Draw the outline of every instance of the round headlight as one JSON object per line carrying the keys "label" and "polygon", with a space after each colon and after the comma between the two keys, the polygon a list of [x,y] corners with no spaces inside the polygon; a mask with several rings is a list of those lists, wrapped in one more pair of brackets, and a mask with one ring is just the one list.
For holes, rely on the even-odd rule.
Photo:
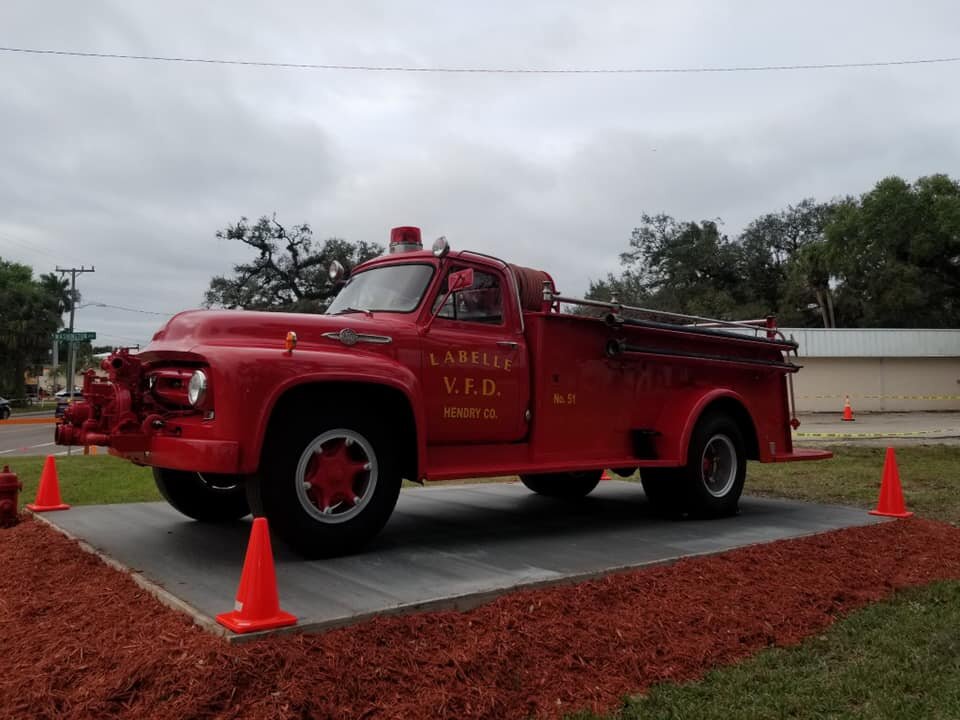
{"label": "round headlight", "polygon": [[192,376],[189,382],[187,395],[189,403],[193,406],[197,406],[202,403],[206,396],[208,381],[206,374],[201,370],[196,370]]}

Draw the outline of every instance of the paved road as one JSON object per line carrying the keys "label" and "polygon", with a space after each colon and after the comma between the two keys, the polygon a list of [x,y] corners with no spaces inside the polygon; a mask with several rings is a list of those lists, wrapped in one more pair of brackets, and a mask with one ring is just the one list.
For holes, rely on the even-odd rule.
{"label": "paved road", "polygon": [[908,413],[862,413],[855,415],[855,422],[843,422],[840,413],[813,413],[800,415],[801,424],[794,441],[796,445],[818,445],[845,444],[895,446],[899,447],[922,444],[960,444],[960,412],[912,412]]}
{"label": "paved road", "polygon": [[0,422],[0,463],[4,458],[27,455],[66,454],[66,448],[57,446],[53,443],[54,424],[46,424],[10,425]]}

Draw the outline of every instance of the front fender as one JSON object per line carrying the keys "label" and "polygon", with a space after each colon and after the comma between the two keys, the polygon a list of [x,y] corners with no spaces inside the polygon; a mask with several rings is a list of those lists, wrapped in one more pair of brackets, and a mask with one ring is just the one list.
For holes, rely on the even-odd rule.
{"label": "front fender", "polygon": [[[254,412],[248,416],[249,430],[241,445],[241,473],[254,472],[257,468],[268,424],[278,401],[286,392],[298,386],[323,382],[353,382],[384,386],[401,392],[409,402],[416,427],[418,478],[426,464],[425,416],[419,377],[407,366],[389,357],[373,352],[355,351],[297,350],[290,355],[278,352],[258,353],[260,357],[239,361],[232,370],[244,385],[242,392]],[[223,361],[223,348],[217,348],[216,355]],[[221,363],[211,359],[211,368]]]}

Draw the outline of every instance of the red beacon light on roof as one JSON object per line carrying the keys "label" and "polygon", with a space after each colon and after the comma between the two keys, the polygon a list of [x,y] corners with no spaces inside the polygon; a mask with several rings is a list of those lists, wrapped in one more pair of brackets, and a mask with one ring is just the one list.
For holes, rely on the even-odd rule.
{"label": "red beacon light on roof", "polygon": [[423,250],[420,228],[411,226],[393,227],[391,234],[389,249],[390,254]]}

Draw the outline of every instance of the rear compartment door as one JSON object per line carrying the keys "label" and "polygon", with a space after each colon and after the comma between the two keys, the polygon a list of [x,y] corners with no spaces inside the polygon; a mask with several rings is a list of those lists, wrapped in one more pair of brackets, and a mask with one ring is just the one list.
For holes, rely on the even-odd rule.
{"label": "rear compartment door", "polygon": [[436,311],[447,290],[446,275],[470,267],[474,272],[473,285],[453,293],[443,306],[422,340],[422,374],[427,420],[427,443],[432,444],[472,444],[519,441],[527,435],[526,415],[529,405],[529,379],[528,352],[520,326],[520,315],[509,279],[499,269],[457,261],[446,268],[428,308]]}

